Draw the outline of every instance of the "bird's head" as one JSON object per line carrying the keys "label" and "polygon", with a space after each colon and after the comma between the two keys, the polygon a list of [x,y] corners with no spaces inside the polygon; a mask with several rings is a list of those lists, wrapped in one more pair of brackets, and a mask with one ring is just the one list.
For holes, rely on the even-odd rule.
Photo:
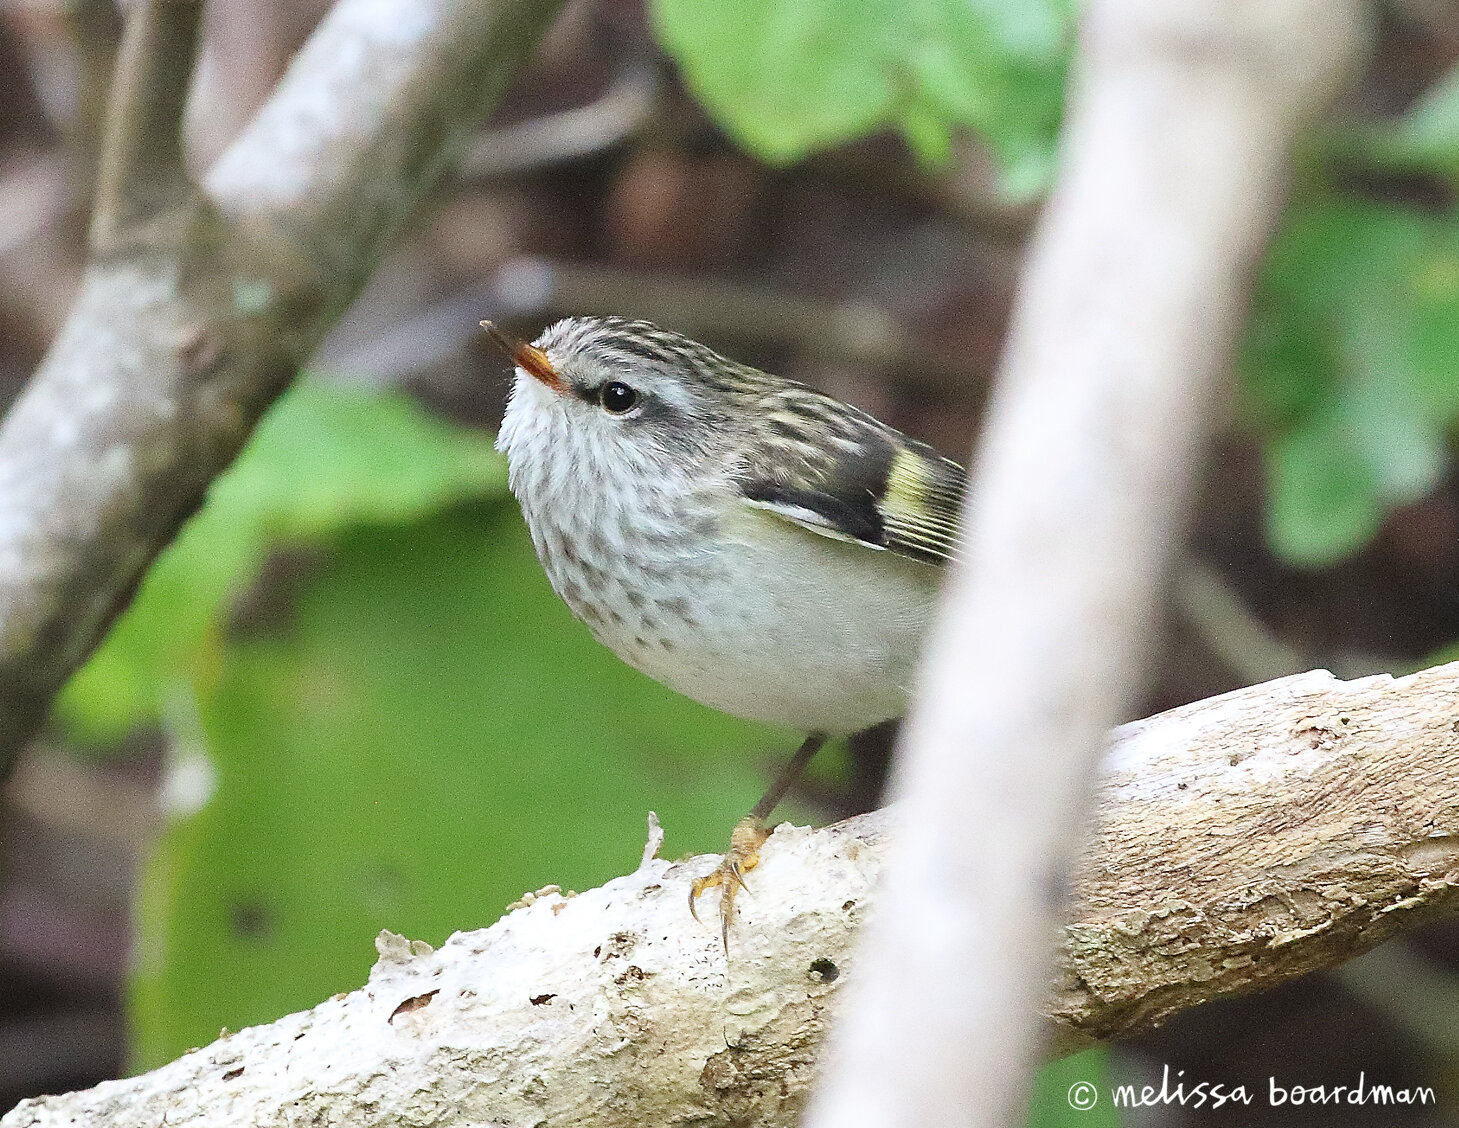
{"label": "bird's head", "polygon": [[587,458],[590,470],[604,471],[617,461],[648,471],[700,465],[726,449],[736,425],[735,403],[754,391],[746,382],[761,374],[730,361],[692,340],[644,321],[610,318],[568,318],[551,325],[532,344],[516,339],[489,322],[481,324],[517,367],[516,381],[499,444],[511,460],[543,458]]}

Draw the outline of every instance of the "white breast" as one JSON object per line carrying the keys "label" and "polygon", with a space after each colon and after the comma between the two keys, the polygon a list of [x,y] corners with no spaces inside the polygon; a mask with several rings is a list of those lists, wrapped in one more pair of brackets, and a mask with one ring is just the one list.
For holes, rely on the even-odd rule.
{"label": "white breast", "polygon": [[920,644],[932,614],[940,572],[930,566],[864,547],[830,540],[744,504],[729,483],[655,472],[653,489],[623,489],[623,481],[645,480],[579,427],[571,427],[553,393],[519,384],[497,444],[509,454],[511,488],[519,500],[539,556],[554,588],[598,639],[630,664],[679,692],[727,713],[807,731],[847,734],[903,712]]}

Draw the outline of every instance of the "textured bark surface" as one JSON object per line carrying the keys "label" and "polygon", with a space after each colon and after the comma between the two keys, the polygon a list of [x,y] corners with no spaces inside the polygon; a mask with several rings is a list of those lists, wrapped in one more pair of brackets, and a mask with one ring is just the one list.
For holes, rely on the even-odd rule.
{"label": "textured bark surface", "polygon": [[1096,836],[1078,871],[1059,981],[1048,1011],[1055,1021],[1101,1039],[1137,1031],[1204,1000],[1278,982],[1343,961],[1431,914],[1455,908],[1459,865],[1459,665],[1448,664],[1395,680],[1383,675],[1341,683],[1322,671],[1298,675],[1194,704],[1120,729],[1102,767]]}
{"label": "textured bark surface", "polygon": [[775,834],[743,906],[728,963],[716,927],[695,924],[687,909],[688,882],[712,864],[704,857],[688,863],[647,862],[639,871],[572,898],[546,892],[486,930],[456,934],[437,952],[386,933],[377,942],[381,955],[365,988],[267,1026],[243,1030],[142,1077],[105,1083],[86,1093],[25,1103],[0,1121],[5,1127],[77,1123],[120,1128],[213,1124],[267,1126],[301,1124],[561,1125],[792,1124],[803,1104],[831,999],[846,970],[843,962],[886,841],[884,815],[873,815],[821,831],[787,828]]}
{"label": "textured bark surface", "polygon": [[[379,961],[364,988],[271,1024],[238,1032],[146,1075],[23,1104],[0,1120],[2,1128],[279,1125],[310,1123],[550,1126],[793,1125],[804,1108],[825,1031],[843,985],[857,977],[852,941],[888,852],[891,815],[881,811],[824,829],[781,828],[768,841],[724,958],[716,928],[691,921],[685,902],[689,882],[713,863],[647,860],[637,872],[570,899],[547,891],[486,930],[457,933],[438,952],[383,933]],[[1337,964],[1459,900],[1459,663],[1394,680],[1382,675],[1344,683],[1319,670],[1190,705],[1116,730],[1103,762],[1097,831],[1077,875],[1057,976],[1044,1008],[1059,1048],[1143,1030],[1181,1009]]]}

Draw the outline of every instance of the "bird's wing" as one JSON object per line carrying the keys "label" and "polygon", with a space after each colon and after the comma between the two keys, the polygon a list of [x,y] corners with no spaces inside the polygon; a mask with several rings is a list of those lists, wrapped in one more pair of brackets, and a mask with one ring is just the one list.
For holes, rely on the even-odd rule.
{"label": "bird's wing", "polygon": [[803,388],[780,392],[764,404],[765,432],[746,454],[737,473],[738,486],[746,502],[821,535],[888,551],[939,566],[957,554],[960,513],[967,477],[960,465],[865,414]]}

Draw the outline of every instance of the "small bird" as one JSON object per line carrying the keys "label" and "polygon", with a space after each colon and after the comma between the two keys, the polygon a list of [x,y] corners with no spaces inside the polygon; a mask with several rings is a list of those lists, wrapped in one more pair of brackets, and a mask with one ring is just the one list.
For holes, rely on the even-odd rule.
{"label": "small bird", "polygon": [[767,817],[827,738],[848,735],[903,713],[921,643],[931,620],[943,565],[955,555],[966,476],[962,466],[856,408],[796,382],[729,360],[694,340],[644,321],[585,317],[560,320],[527,345],[484,320],[481,324],[516,365],[516,378],[496,445],[508,458],[510,487],[520,504],[538,556],[554,589],[598,640],[629,664],[676,691],[735,716],[791,727],[809,735],[755,809],[734,829],[722,866],[692,884],[689,909],[706,889],[720,886],[721,935],[727,951],[734,899],[768,834]]}

